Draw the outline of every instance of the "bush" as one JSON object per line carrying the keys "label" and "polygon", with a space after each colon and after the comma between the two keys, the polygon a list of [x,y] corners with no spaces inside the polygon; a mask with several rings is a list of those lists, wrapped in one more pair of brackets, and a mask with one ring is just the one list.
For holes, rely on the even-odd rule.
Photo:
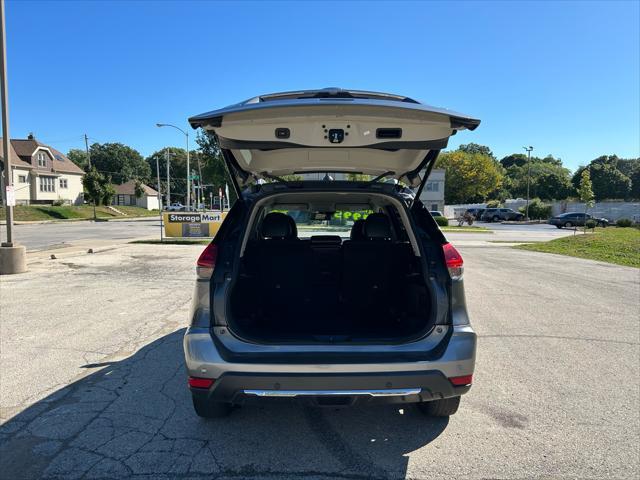
{"label": "bush", "polygon": [[434,218],[436,222],[439,226],[448,226],[449,224],[449,222],[447,218],[442,216],[436,216]]}
{"label": "bush", "polygon": [[[539,198],[535,198],[529,202],[529,218],[536,220],[545,220],[551,217],[552,208],[551,205],[543,203]],[[526,209],[526,205],[519,208],[519,211],[525,215]]]}
{"label": "bush", "polygon": [[56,199],[58,200],[53,201],[52,205],[55,206],[63,206],[65,204],[64,200],[60,199]]}
{"label": "bush", "polygon": [[490,200],[486,202],[488,203],[487,204],[486,208],[498,208],[502,205],[501,204],[499,200]]}
{"label": "bush", "polygon": [[596,221],[592,219],[588,219],[585,223],[585,227],[588,229],[593,229],[597,226],[597,222]]}
{"label": "bush", "polygon": [[632,220],[627,218],[621,218],[616,221],[616,225],[619,227],[631,227],[633,224]]}

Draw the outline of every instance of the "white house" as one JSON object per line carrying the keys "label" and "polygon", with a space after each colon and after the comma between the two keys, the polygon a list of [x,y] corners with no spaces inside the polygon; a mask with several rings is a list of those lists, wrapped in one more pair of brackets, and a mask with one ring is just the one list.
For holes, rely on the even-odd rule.
{"label": "white house", "polygon": [[[11,139],[10,144],[10,150],[12,170],[12,177],[17,204],[52,204],[55,200],[77,205],[83,203],[83,190],[82,179],[85,172],[59,151],[36,140],[32,134],[26,139]],[[0,165],[2,169],[2,177],[0,182],[4,191],[6,173],[2,156],[3,148],[3,139],[0,138]]]}
{"label": "white house", "polygon": [[443,212],[444,208],[445,178],[445,169],[433,169],[420,195],[420,199],[427,209],[432,211],[435,210]]}
{"label": "white house", "polygon": [[135,192],[135,180],[131,180],[123,184],[115,185],[116,194],[113,198],[112,205],[117,206],[135,206],[147,209],[148,210],[159,210],[158,193],[156,190],[148,186],[143,183],[142,185],[144,192],[141,197],[136,197]]}

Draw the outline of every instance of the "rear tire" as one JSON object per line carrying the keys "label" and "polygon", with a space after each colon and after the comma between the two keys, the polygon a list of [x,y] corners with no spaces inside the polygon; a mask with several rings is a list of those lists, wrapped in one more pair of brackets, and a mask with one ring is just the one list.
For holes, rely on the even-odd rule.
{"label": "rear tire", "polygon": [[556,228],[561,229],[562,229],[562,225],[556,225]]}
{"label": "rear tire", "polygon": [[573,226],[572,222],[566,222],[564,225],[564,227],[568,228],[572,228]]}
{"label": "rear tire", "polygon": [[209,419],[216,418],[221,418],[229,415],[232,410],[232,406],[230,403],[222,402],[214,402],[205,400],[192,396],[194,410],[198,416]]}
{"label": "rear tire", "polygon": [[418,407],[425,415],[433,417],[447,417],[456,413],[460,403],[460,396],[418,403]]}

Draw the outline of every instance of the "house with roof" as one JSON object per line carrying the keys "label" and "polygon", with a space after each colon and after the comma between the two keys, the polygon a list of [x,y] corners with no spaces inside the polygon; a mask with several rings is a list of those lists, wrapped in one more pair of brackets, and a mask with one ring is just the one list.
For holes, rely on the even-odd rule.
{"label": "house with roof", "polygon": [[445,200],[445,169],[433,169],[424,187],[420,196],[420,199],[428,210],[444,212]]}
{"label": "house with roof", "polygon": [[116,193],[112,200],[112,206],[135,206],[149,210],[159,210],[158,192],[154,189],[142,183],[143,194],[139,197],[136,197],[135,186],[135,180],[129,180],[128,182],[118,185],[114,185]]}
{"label": "house with roof", "polygon": [[[9,151],[12,169],[12,177],[17,204],[51,204],[58,201],[70,204],[78,205],[83,203],[83,189],[82,180],[85,172],[59,151],[52,147],[41,143],[35,139],[34,135],[29,135],[27,139],[11,139]],[[3,144],[4,140],[0,137],[0,165],[2,172],[0,183],[4,192],[6,172],[3,154]]]}

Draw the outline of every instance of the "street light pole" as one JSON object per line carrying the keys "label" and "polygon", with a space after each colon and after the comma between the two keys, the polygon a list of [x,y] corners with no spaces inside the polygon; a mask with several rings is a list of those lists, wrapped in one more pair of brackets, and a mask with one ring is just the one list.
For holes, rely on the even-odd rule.
{"label": "street light pole", "polygon": [[191,193],[190,174],[191,176],[190,167],[189,139],[189,134],[184,130],[176,126],[171,124],[157,123],[156,126],[159,127],[171,127],[179,131],[185,135],[186,139],[186,143],[187,155],[186,159],[187,177],[187,182],[186,186],[187,190],[187,206],[190,211],[191,205]]}
{"label": "street light pole", "polygon": [[530,191],[530,166],[531,152],[534,147],[530,146],[528,147],[523,147],[525,151],[526,151],[528,155],[527,166],[527,190],[526,207],[525,216],[526,220],[529,220],[529,213]]}

